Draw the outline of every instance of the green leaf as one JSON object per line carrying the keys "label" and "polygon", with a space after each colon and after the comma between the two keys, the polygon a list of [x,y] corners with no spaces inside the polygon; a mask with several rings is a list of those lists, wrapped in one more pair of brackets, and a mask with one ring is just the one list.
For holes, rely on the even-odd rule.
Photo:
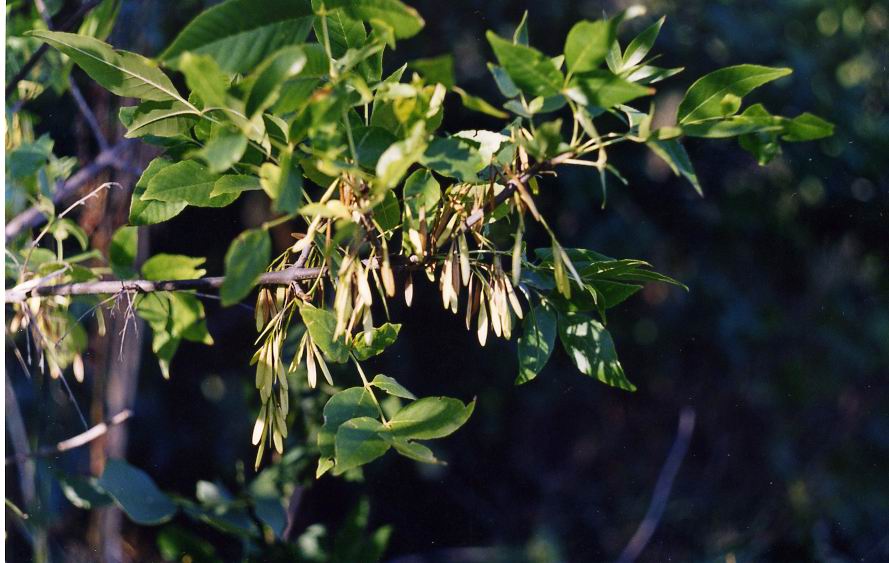
{"label": "green leaf", "polygon": [[168,100],[164,101],[147,101],[135,106],[120,107],[120,120],[127,127],[126,138],[136,138],[148,135],[160,137],[172,137],[180,135],[186,135],[190,129],[197,121],[200,115],[194,109],[178,101]]}
{"label": "green leaf", "polygon": [[385,150],[397,140],[395,136],[387,130],[380,127],[363,127],[357,128],[353,131],[358,163],[363,167],[372,170],[374,170],[379,159]]}
{"label": "green leaf", "polygon": [[521,20],[513,34],[513,43],[524,45],[528,45],[529,43],[528,22],[527,24],[528,16],[528,10],[525,10]]}
{"label": "green leaf", "polygon": [[250,117],[272,105],[278,98],[281,87],[284,81],[299,74],[305,66],[307,59],[303,50],[296,46],[289,46],[276,52],[263,62],[247,80],[252,84],[246,99],[246,115]]}
{"label": "green leaf", "polygon": [[[214,127],[214,130],[206,144],[194,154],[206,162],[211,173],[220,173],[229,169],[241,159],[247,148],[248,141],[245,135],[237,130],[233,130],[226,127]],[[215,195],[211,188],[210,199]]]}
{"label": "green leaf", "polygon": [[689,181],[699,195],[703,195],[702,189],[690,159],[684,147],[677,139],[663,140],[650,139],[647,143],[650,149],[659,157],[667,163],[676,175],[681,175]]}
{"label": "green leaf", "polygon": [[711,119],[690,123],[683,125],[682,130],[685,135],[691,137],[714,138],[725,138],[736,137],[753,133],[780,133],[784,127],[782,118],[769,115],[760,115],[747,113],[755,106],[751,106],[744,114],[728,117],[724,119]]}
{"label": "green leaf", "polygon": [[590,71],[598,68],[605,58],[615,40],[616,26],[613,20],[600,20],[596,21],[582,21],[574,25],[567,36],[564,50],[567,66],[569,73],[576,73]]}
{"label": "green leaf", "polygon": [[172,161],[161,158],[156,158],[151,161],[134,187],[130,208],[129,222],[134,225],[148,225],[163,222],[176,216],[188,205],[184,202],[147,201],[140,198],[144,194],[151,179],[161,170],[172,165]]}
{"label": "green leaf", "polygon": [[205,107],[226,107],[226,94],[230,81],[229,76],[221,70],[215,59],[209,55],[186,52],[182,56],[179,62],[179,69],[184,75],[186,84],[191,92],[199,96]]}
{"label": "green leaf", "polygon": [[384,189],[392,188],[398,184],[411,165],[420,160],[427,146],[424,122],[417,122],[408,137],[389,146],[379,158],[376,167],[377,183]]}
{"label": "green leaf", "polygon": [[662,17],[644,30],[630,42],[623,54],[621,67],[620,71],[624,71],[637,65],[642,62],[651,49],[659,34],[659,32],[666,18]]}
{"label": "green leaf", "polygon": [[60,487],[64,495],[75,507],[86,510],[103,507],[113,502],[112,498],[105,493],[98,485],[98,480],[92,476],[87,478],[70,475],[59,475],[58,479]]}
{"label": "green leaf", "polygon": [[454,137],[466,139],[474,144],[478,145],[478,153],[483,163],[487,164],[492,162],[503,144],[509,142],[510,138],[500,133],[484,130],[464,130],[454,134]]}
{"label": "green leaf", "polygon": [[238,174],[222,175],[214,184],[210,196],[214,197],[225,194],[232,193],[241,193],[245,191],[259,190],[262,189],[259,178],[255,176]]}
{"label": "green leaf", "polygon": [[439,83],[448,88],[452,88],[455,84],[454,71],[454,60],[452,55],[448,54],[431,58],[417,59],[408,63],[408,68],[416,71],[425,79],[427,83]]}
{"label": "green leaf", "polygon": [[159,253],[146,260],[141,269],[142,275],[145,279],[157,281],[163,280],[186,279],[196,279],[205,275],[207,271],[200,267],[206,262],[206,258],[163,253]]}
{"label": "green leaf", "polygon": [[565,93],[580,104],[584,105],[607,109],[630,101],[640,97],[654,94],[654,89],[627,81],[606,70],[597,70],[578,75],[572,80],[573,87]]}
{"label": "green leaf", "polygon": [[[367,41],[367,34],[364,24],[360,21],[348,17],[342,9],[328,11],[326,16],[327,20],[327,30],[332,54],[334,58],[341,58],[349,49],[358,49],[364,46]],[[314,25],[316,37],[323,38],[323,27],[320,18],[316,18]]]}
{"label": "green leaf", "polygon": [[386,453],[391,446],[378,434],[386,429],[380,421],[370,417],[361,417],[349,420],[340,425],[336,433],[335,444],[335,464],[334,471],[337,475],[365,464],[378,458]]}
{"label": "green leaf", "polygon": [[747,64],[723,68],[713,72],[697,80],[688,90],[679,106],[677,117],[679,124],[686,124],[710,118],[723,116],[722,101],[728,93],[741,98],[763,84],[791,74],[792,70],[788,68],[776,68]]}
{"label": "green leaf", "polygon": [[636,387],[628,380],[618,359],[611,336],[602,324],[588,316],[576,313],[567,313],[560,316],[558,321],[559,333],[562,344],[575,365],[581,373],[593,377],[606,384],[630,391],[635,391]]}
{"label": "green leaf", "polygon": [[501,93],[505,98],[513,98],[519,95],[520,91],[504,68],[488,63],[488,68],[494,79]]}
{"label": "green leaf", "polygon": [[245,73],[253,69],[270,54],[284,46],[303,42],[311,29],[314,17],[308,0],[266,0],[258,3],[253,0],[227,0],[202,12],[184,28],[172,43],[159,57],[166,65],[176,68],[180,67],[182,55],[187,52],[210,55],[217,62],[223,71],[231,73]]}
{"label": "green leaf", "polygon": [[468,183],[475,183],[479,181],[476,173],[485,166],[475,146],[471,143],[461,138],[453,137],[449,138],[436,138],[428,146],[420,159],[422,165],[444,176],[456,179],[461,182]]}
{"label": "green leaf", "polygon": [[378,224],[383,234],[388,238],[393,234],[393,230],[397,228],[401,223],[401,210],[399,205],[398,198],[392,190],[386,192],[382,202],[374,206],[374,219]]}
{"label": "green leaf", "polygon": [[441,190],[440,185],[430,171],[423,169],[412,173],[405,182],[403,196],[404,202],[407,209],[410,209],[411,214],[414,219],[419,218],[420,208],[425,208],[427,213],[431,213],[436,207],[441,197]]}
{"label": "green leaf", "polygon": [[333,457],[335,452],[335,436],[339,426],[348,420],[355,418],[376,416],[378,412],[369,390],[362,387],[353,387],[334,394],[326,403],[323,410],[323,425],[318,434],[318,445],[322,457]]}
{"label": "green leaf", "polygon": [[212,543],[205,539],[180,527],[172,525],[164,528],[158,532],[157,539],[158,550],[164,561],[180,561],[185,560],[197,563],[207,563],[220,560]]}
{"label": "green leaf", "polygon": [[210,196],[214,186],[219,176],[210,172],[207,168],[195,161],[187,160],[167,166],[160,170],[150,179],[146,190],[141,196],[143,200],[155,200],[173,203],[180,202],[199,207],[224,207],[237,199],[238,193],[229,193],[216,196]]}
{"label": "green leaf", "polygon": [[832,136],[834,131],[834,125],[826,120],[809,113],[804,113],[794,118],[790,119],[785,128],[785,132],[781,138],[783,141],[794,142],[809,141]]}
{"label": "green leaf", "polygon": [[381,374],[377,374],[369,384],[378,388],[390,395],[410,400],[417,400],[416,396],[400,384],[393,378]]}
{"label": "green leaf", "polygon": [[133,276],[135,272],[134,267],[135,260],[138,248],[138,227],[121,227],[114,232],[108,249],[109,257],[109,263],[114,273],[118,278],[123,279],[129,278]]}
{"label": "green leaf", "polygon": [[378,20],[386,24],[392,28],[396,37],[402,39],[414,36],[424,27],[425,22],[415,9],[404,4],[398,0],[324,0],[325,8],[342,8],[348,16],[358,20],[370,22]]}
{"label": "green leaf", "polygon": [[441,463],[429,448],[422,444],[417,442],[413,442],[402,438],[393,437],[384,433],[379,435],[385,440],[401,455],[415,461],[431,464],[437,464]]}
{"label": "green leaf", "polygon": [[336,327],[336,317],[332,312],[322,308],[317,308],[308,304],[300,306],[300,313],[307,330],[314,342],[328,360],[337,363],[343,363],[349,360],[349,350],[342,336],[334,339],[334,334]]}
{"label": "green leaf", "polygon": [[564,149],[561,133],[562,120],[558,119],[553,121],[542,123],[535,129],[533,138],[529,140],[525,139],[520,139],[521,143],[525,148],[536,160],[541,161],[556,154]]}
{"label": "green leaf", "polygon": [[176,513],[176,507],[169,497],[158,489],[155,483],[145,472],[128,464],[123,460],[111,458],[106,461],[104,471],[98,482],[99,486],[113,498],[115,502],[135,523],[143,525],[154,525],[162,523],[170,519]]}
{"label": "green leaf", "polygon": [[369,338],[366,332],[361,332],[354,336],[351,343],[352,347],[352,353],[360,360],[365,360],[381,353],[396,341],[401,325],[387,322],[379,327],[372,328]]}
{"label": "green leaf", "polygon": [[228,306],[238,302],[248,294],[257,282],[262,273],[266,271],[271,258],[271,241],[267,232],[261,229],[251,229],[243,232],[231,243],[225,257],[225,278],[220,291],[223,306]]}
{"label": "green leaf", "polygon": [[517,385],[526,383],[534,379],[547,363],[553,350],[557,328],[557,319],[554,309],[542,303],[529,311],[523,323],[523,332],[518,341],[519,373],[515,381]]}
{"label": "green leaf", "polygon": [[550,96],[558,94],[563,85],[564,77],[551,59],[535,49],[527,46],[514,44],[497,36],[494,32],[488,31],[486,36],[499,62],[514,84],[522,91],[531,97],[544,96]]}
{"label": "green leaf", "polygon": [[293,160],[289,152],[285,151],[280,160],[280,166],[269,162],[263,163],[260,169],[260,186],[275,203],[275,210],[286,213],[291,213],[299,209],[303,198],[303,187],[302,170],[297,162]]}
{"label": "green leaf", "polygon": [[187,104],[173,85],[168,76],[149,60],[137,54],[124,51],[116,51],[110,45],[93,38],[70,33],[36,30],[26,34],[40,39],[67,55],[93,79],[106,89],[119,96],[158,101],[175,100]]}
{"label": "green leaf", "polygon": [[448,436],[462,426],[469,418],[475,408],[475,400],[466,405],[457,399],[445,397],[426,397],[413,402],[404,407],[389,420],[389,432],[392,436],[413,439],[433,439]]}
{"label": "green leaf", "polygon": [[461,88],[455,86],[451,89],[458,94],[464,107],[468,109],[494,117],[501,119],[507,118],[508,114],[498,109],[482,98],[475,96],[469,94]]}

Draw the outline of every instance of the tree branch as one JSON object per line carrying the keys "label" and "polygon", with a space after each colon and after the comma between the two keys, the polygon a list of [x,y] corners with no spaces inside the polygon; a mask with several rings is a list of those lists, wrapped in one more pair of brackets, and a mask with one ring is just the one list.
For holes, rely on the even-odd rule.
{"label": "tree branch", "polygon": [[[43,43],[26,62],[10,81],[6,86],[5,95],[8,100],[20,81],[27,77],[27,76],[33,68],[45,54],[49,48],[48,44]],[[62,23],[57,29],[66,32],[71,30],[81,19],[87,13],[99,4],[103,0],[90,0],[83,3],[74,14]]]}
{"label": "tree branch", "polygon": [[[122,139],[110,148],[100,152],[92,162],[82,168],[63,183],[59,184],[53,197],[54,203],[58,204],[72,196],[87,182],[106,167],[120,168],[125,166],[120,157],[122,152],[133,143],[135,139]],[[5,227],[5,235],[8,240],[14,238],[26,230],[35,228],[47,220],[42,211],[36,206],[32,206],[9,221]]]}
{"label": "tree branch", "polygon": [[694,409],[690,407],[684,407],[680,413],[676,437],[658,477],[650,505],[642,521],[617,561],[619,563],[631,563],[636,560],[647,545],[659,524],[669,498],[674,480],[685,457],[694,428],[696,415]]}
{"label": "tree branch", "polygon": [[96,425],[90,428],[84,432],[51,446],[42,447],[32,452],[19,452],[12,456],[6,457],[6,465],[19,462],[24,461],[31,457],[48,457],[74,449],[83,446],[107,433],[111,427],[115,426],[124,422],[130,418],[134,413],[128,409],[120,412],[106,421]]}
{"label": "tree branch", "polygon": [[[111,294],[128,292],[133,293],[147,293],[163,291],[201,290],[216,289],[222,286],[225,277],[218,276],[195,279],[158,281],[142,280],[111,280],[40,286],[21,290],[15,289],[5,292],[5,303],[21,302],[32,296],[53,296]],[[298,258],[297,263],[285,269],[263,274],[256,285],[288,285],[294,282],[315,279],[324,273],[323,268],[308,268],[302,267],[308,252],[304,251]],[[549,170],[572,156],[572,153],[565,153],[551,159],[535,163],[520,175],[510,179],[505,187],[494,199],[494,208],[505,202],[536,175],[545,170]],[[481,208],[471,212],[464,222],[465,228],[470,228],[484,219],[485,210]],[[8,239],[10,226],[6,228]]]}

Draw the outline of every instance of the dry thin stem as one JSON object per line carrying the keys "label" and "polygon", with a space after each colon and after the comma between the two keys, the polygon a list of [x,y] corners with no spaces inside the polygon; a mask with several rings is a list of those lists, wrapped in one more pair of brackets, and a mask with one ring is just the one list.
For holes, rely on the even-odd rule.
{"label": "dry thin stem", "polygon": [[23,461],[33,457],[50,457],[83,446],[96,439],[106,434],[112,427],[120,424],[132,417],[133,413],[131,410],[127,409],[120,412],[104,422],[98,424],[81,433],[56,444],[52,446],[48,446],[37,449],[30,453],[18,453],[12,456],[6,457],[6,465]]}

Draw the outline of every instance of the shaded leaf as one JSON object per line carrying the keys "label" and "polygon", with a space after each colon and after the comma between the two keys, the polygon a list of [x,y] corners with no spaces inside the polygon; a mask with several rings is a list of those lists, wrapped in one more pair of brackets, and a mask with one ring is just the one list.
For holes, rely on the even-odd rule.
{"label": "shaded leaf", "polygon": [[113,498],[116,504],[126,513],[129,518],[138,524],[147,525],[156,525],[168,520],[176,513],[176,506],[168,496],[159,490],[153,480],[143,471],[130,465],[123,460],[111,458],[106,461],[105,468],[102,475],[98,481],[98,485]]}
{"label": "shaded leaf", "polygon": [[266,271],[271,258],[271,241],[267,232],[261,229],[253,229],[242,232],[231,244],[225,256],[225,278],[220,291],[223,306],[231,305],[240,301],[249,293],[258,280],[262,273]]}
{"label": "shaded leaf", "polygon": [[381,374],[377,374],[369,384],[382,390],[388,394],[398,397],[411,400],[415,400],[417,397],[412,393],[400,384],[393,378]]}
{"label": "shaded leaf", "polygon": [[547,363],[553,350],[557,329],[557,320],[555,311],[550,307],[542,303],[529,311],[523,323],[523,332],[518,341],[519,373],[515,381],[517,385],[529,382],[534,379]]}

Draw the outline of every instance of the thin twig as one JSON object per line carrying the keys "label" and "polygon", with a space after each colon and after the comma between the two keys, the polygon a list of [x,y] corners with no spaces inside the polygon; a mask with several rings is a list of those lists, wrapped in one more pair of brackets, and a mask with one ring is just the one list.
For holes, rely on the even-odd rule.
{"label": "thin twig", "polygon": [[120,412],[104,422],[98,424],[81,433],[56,444],[52,446],[46,446],[38,449],[30,453],[17,453],[6,458],[6,465],[23,461],[33,457],[50,457],[83,446],[96,439],[106,434],[112,427],[120,424],[132,417],[133,413],[131,410],[127,409]]}
{"label": "thin twig", "polygon": [[660,522],[670,495],[674,480],[679,470],[687,451],[694,428],[696,415],[694,409],[690,407],[684,407],[680,413],[677,432],[676,436],[657,480],[650,505],[641,523],[618,559],[616,563],[631,563],[637,559],[649,542]]}
{"label": "thin twig", "polygon": [[[36,287],[28,291],[20,292],[6,292],[5,299],[6,304],[21,302],[32,296],[117,294],[125,292],[136,293],[150,293],[164,291],[176,291],[217,289],[222,286],[225,278],[221,276],[192,279],[159,281],[141,280],[114,280],[76,283]],[[324,273],[324,268],[296,268],[290,267],[283,270],[262,274],[257,285],[288,285],[294,281],[313,280]]]}
{"label": "thin twig", "polygon": [[[57,184],[53,198],[53,202],[57,205],[69,199],[85,184],[106,167],[123,168],[128,171],[130,167],[122,162],[121,155],[127,147],[136,142],[134,139],[122,139],[106,150],[100,152],[92,162],[82,168],[66,180]],[[5,227],[5,233],[7,240],[13,239],[26,230],[39,226],[46,221],[43,211],[35,205],[22,212],[9,221]]]}
{"label": "thin twig", "polygon": [[[68,80],[69,88],[77,106],[80,112],[86,121],[96,139],[100,150],[104,150],[108,148],[108,144],[106,139],[99,126],[97,118],[88,105],[79,88],[69,74]],[[54,30],[54,28],[49,12],[43,0],[33,0],[41,17],[50,31]]]}
{"label": "thin twig", "polygon": [[90,129],[98,145],[100,152],[108,149],[108,142],[101,129],[96,116],[87,103],[79,88],[73,79],[69,77],[69,88],[79,110]]}
{"label": "thin twig", "polygon": [[[17,86],[30,72],[33,68],[45,54],[49,48],[48,44],[43,43],[34,53],[30,58],[21,68],[6,86],[5,95],[8,100]],[[81,19],[87,13],[99,4],[103,0],[90,0],[83,3],[74,14],[57,27],[57,31],[69,32]]]}

